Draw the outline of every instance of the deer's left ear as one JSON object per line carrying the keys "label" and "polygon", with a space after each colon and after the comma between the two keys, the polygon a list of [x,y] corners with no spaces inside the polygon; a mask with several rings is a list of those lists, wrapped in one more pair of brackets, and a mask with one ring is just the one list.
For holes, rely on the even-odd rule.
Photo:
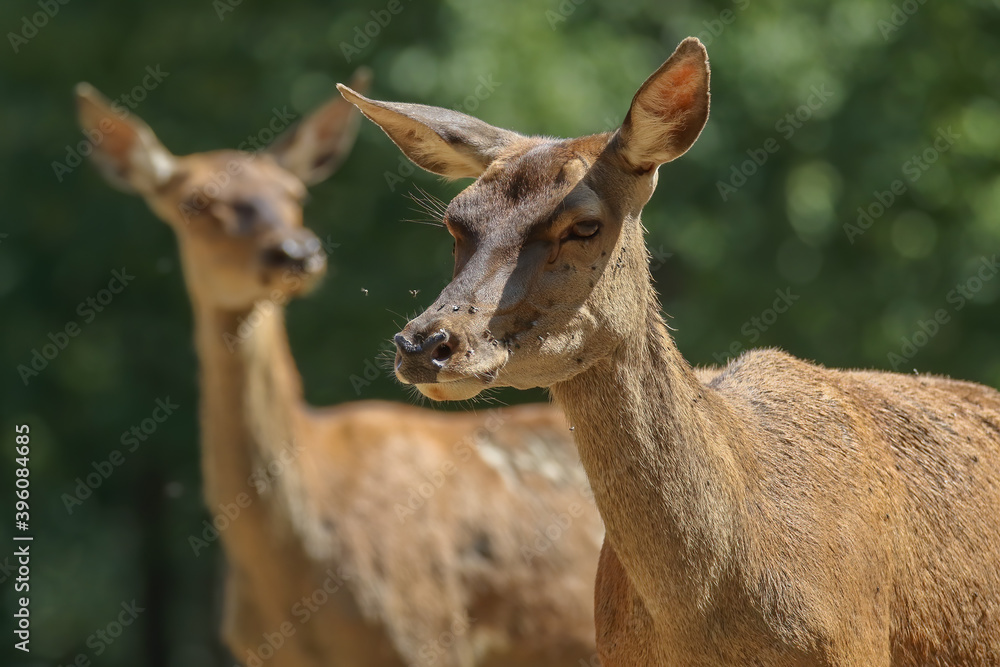
{"label": "deer's left ear", "polygon": [[634,97],[628,113],[621,127],[613,138],[610,147],[638,171],[649,171],[684,154],[695,142],[707,121],[709,110],[709,67],[706,49],[697,38],[689,37],[680,44],[670,58],[644,82]]}
{"label": "deer's left ear", "polygon": [[[329,177],[340,165],[350,152],[357,135],[361,117],[356,108],[338,94],[276,139],[267,150],[283,167],[296,175],[307,185],[313,185]],[[366,68],[359,68],[352,77],[351,86],[367,91],[371,81],[371,72]]]}
{"label": "deer's left ear", "polygon": [[159,141],[147,124],[119,104],[111,102],[92,86],[86,83],[79,83],[75,90],[79,125],[92,144],[91,160],[109,183],[123,191],[145,195],[167,182],[174,173],[176,166],[176,159]]}

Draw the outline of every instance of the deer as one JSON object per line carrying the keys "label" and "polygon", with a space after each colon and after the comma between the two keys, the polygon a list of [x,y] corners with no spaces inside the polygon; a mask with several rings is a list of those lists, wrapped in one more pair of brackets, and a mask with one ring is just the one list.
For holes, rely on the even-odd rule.
{"label": "deer", "polygon": [[[545,665],[594,664],[593,589],[603,529],[564,417],[548,404],[514,406],[472,413],[450,413],[386,401],[364,400],[320,408],[305,403],[302,380],[289,346],[284,317],[286,303],[309,292],[326,270],[327,255],[317,235],[303,225],[303,196],[343,162],[354,141],[362,116],[338,95],[259,151],[223,150],[177,156],[168,151],[142,119],[114,107],[89,84],[75,89],[80,125],[94,142],[92,160],[110,184],[140,197],[175,234],[194,317],[195,345],[199,366],[201,465],[204,497],[226,561],[221,635],[233,656],[248,667]],[[197,530],[191,550],[211,531]],[[369,75],[361,72],[353,83],[363,88]]]}
{"label": "deer", "polygon": [[596,637],[601,665],[839,667],[998,665],[1000,655],[1000,391],[939,376],[825,368],[774,349],[750,350],[717,370],[697,373],[680,353],[664,320],[652,280],[640,213],[656,188],[659,167],[682,156],[694,143],[708,120],[710,74],[707,50],[698,39],[688,37],[636,91],[622,123],[614,131],[571,139],[525,136],[445,108],[371,100],[343,85],[340,92],[383,130],[414,164],[449,179],[476,179],[449,202],[442,217],[456,244],[453,277],[433,304],[396,334],[395,376],[434,401],[468,399],[491,387],[546,388],[569,421],[606,530],[596,578]]}

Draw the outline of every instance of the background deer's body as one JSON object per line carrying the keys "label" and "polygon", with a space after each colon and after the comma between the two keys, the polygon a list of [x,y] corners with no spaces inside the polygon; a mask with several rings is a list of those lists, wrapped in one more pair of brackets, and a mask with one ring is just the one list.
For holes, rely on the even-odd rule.
{"label": "background deer's body", "polygon": [[[308,289],[326,266],[319,240],[300,223],[304,185],[326,177],[349,149],[358,122],[353,107],[339,99],[321,109],[263,154],[216,151],[177,158],[165,150],[142,121],[120,118],[92,88],[78,89],[81,125],[100,129],[105,138],[95,146],[95,161],[112,183],[143,195],[153,210],[175,230],[194,314],[201,389],[202,464],[206,502],[218,524],[228,565],[223,634],[235,657],[246,664],[280,667],[443,665],[577,665],[593,657],[593,582],[603,531],[563,415],[548,406],[524,406],[475,414],[449,414],[371,400],[319,410],[306,405],[284,327],[283,304]],[[221,173],[231,174],[230,183],[210,198],[203,188]]]}
{"label": "background deer's body", "polygon": [[[312,409],[303,404],[299,377],[291,359],[280,310],[265,319],[233,354],[224,341],[249,314],[197,312],[196,339],[201,362],[203,467],[206,501],[214,516],[244,493],[254,500],[221,534],[229,567],[224,635],[235,656],[246,663],[283,626],[296,632],[268,663],[278,665],[344,665],[467,664],[526,665],[573,665],[593,655],[593,582],[602,530],[563,417],[547,406],[514,407],[477,414],[449,414],[384,402],[354,402],[327,409]],[[573,506],[586,509],[553,540],[539,537]],[[262,480],[269,483],[259,499],[255,489]]]}
{"label": "background deer's body", "polygon": [[1000,664],[1000,392],[983,386],[940,378],[824,369],[775,351],[751,351],[713,376],[695,374],[671,341],[651,282],[640,214],[657,184],[657,167],[684,154],[707,121],[709,76],[705,48],[691,37],[640,88],[619,131],[571,140],[525,137],[446,109],[376,101],[340,89],[420,166],[444,176],[478,178],[449,204],[443,220],[456,239],[455,277],[432,305],[397,334],[396,376],[435,400],[468,399],[488,386],[547,387],[569,418],[607,531],[598,572],[596,617],[599,654],[604,665],[815,667],[984,667]]}

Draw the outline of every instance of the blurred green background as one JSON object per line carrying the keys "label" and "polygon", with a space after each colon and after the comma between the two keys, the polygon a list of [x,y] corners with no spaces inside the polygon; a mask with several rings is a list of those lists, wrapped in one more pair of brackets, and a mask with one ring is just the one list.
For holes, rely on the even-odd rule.
{"label": "blurred green background", "polygon": [[[7,34],[0,64],[0,290],[3,384],[0,472],[5,500],[0,532],[0,581],[5,611],[14,607],[10,538],[14,424],[32,425],[33,641],[30,659],[11,651],[8,611],[0,664],[65,665],[83,652],[97,665],[198,667],[226,662],[217,638],[219,547],[194,558],[186,538],[206,517],[199,494],[196,377],[190,314],[172,234],[139,199],[111,190],[87,163],[67,171],[55,168],[81,139],[73,114],[72,85],[86,79],[113,98],[140,86],[148,66],[169,73],[134,107],[175,154],[234,146],[266,124],[276,106],[303,113],[327,99],[360,63],[375,70],[374,97],[462,108],[495,124],[530,133],[572,136],[610,129],[620,121],[636,88],[687,34],[702,36],[713,66],[712,116],[702,138],[684,159],[660,169],[659,187],[644,215],[657,283],[682,353],[694,364],[714,364],[744,347],[775,346],[826,365],[927,371],[1000,386],[1000,279],[982,267],[1000,251],[1000,7],[996,0],[943,2],[722,0],[717,2],[577,0],[531,2],[407,1],[368,44],[356,37],[387,2],[183,0],[167,3],[68,0],[35,34],[24,25],[41,9],[35,1],[11,0],[0,5],[0,25]],[[311,297],[290,306],[289,330],[311,402],[323,404],[375,397],[409,400],[385,374],[357,390],[353,382],[388,349],[388,340],[406,318],[430,303],[451,274],[451,243],[441,228],[402,221],[423,216],[407,196],[421,188],[445,200],[462,188],[401,165],[398,151],[376,127],[366,123],[353,153],[333,179],[314,188],[306,223],[333,245],[330,276]],[[180,408],[81,505],[68,512],[62,498],[117,446],[122,433],[151,415],[155,400],[168,398]],[[82,323],[77,305],[98,293],[123,266],[136,278],[25,386],[17,369],[70,321]],[[91,638],[133,600],[146,611],[109,648]],[[782,314],[770,312],[778,290],[793,304]],[[545,398],[542,393],[507,392],[506,402]],[[877,215],[895,180],[903,193]],[[873,215],[867,230],[856,226],[860,207]],[[927,323],[941,308],[947,317],[937,329]]]}

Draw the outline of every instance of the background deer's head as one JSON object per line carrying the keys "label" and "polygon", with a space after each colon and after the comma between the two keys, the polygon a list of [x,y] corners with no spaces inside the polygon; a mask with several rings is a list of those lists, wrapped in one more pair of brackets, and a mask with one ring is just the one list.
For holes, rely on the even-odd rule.
{"label": "background deer's head", "polygon": [[[260,150],[220,150],[175,157],[162,145],[148,125],[119,105],[114,105],[89,84],[80,83],[76,90],[79,124],[93,146],[91,158],[105,178],[117,188],[143,197],[153,211],[176,232],[186,277],[192,297],[221,308],[235,310],[249,307],[257,300],[305,293],[326,270],[326,254],[315,233],[303,227],[302,206],[307,187],[330,176],[350,151],[356,137],[360,116],[354,108],[339,97],[330,101],[278,137],[268,148]],[[352,81],[367,89],[370,75],[360,69]]]}

